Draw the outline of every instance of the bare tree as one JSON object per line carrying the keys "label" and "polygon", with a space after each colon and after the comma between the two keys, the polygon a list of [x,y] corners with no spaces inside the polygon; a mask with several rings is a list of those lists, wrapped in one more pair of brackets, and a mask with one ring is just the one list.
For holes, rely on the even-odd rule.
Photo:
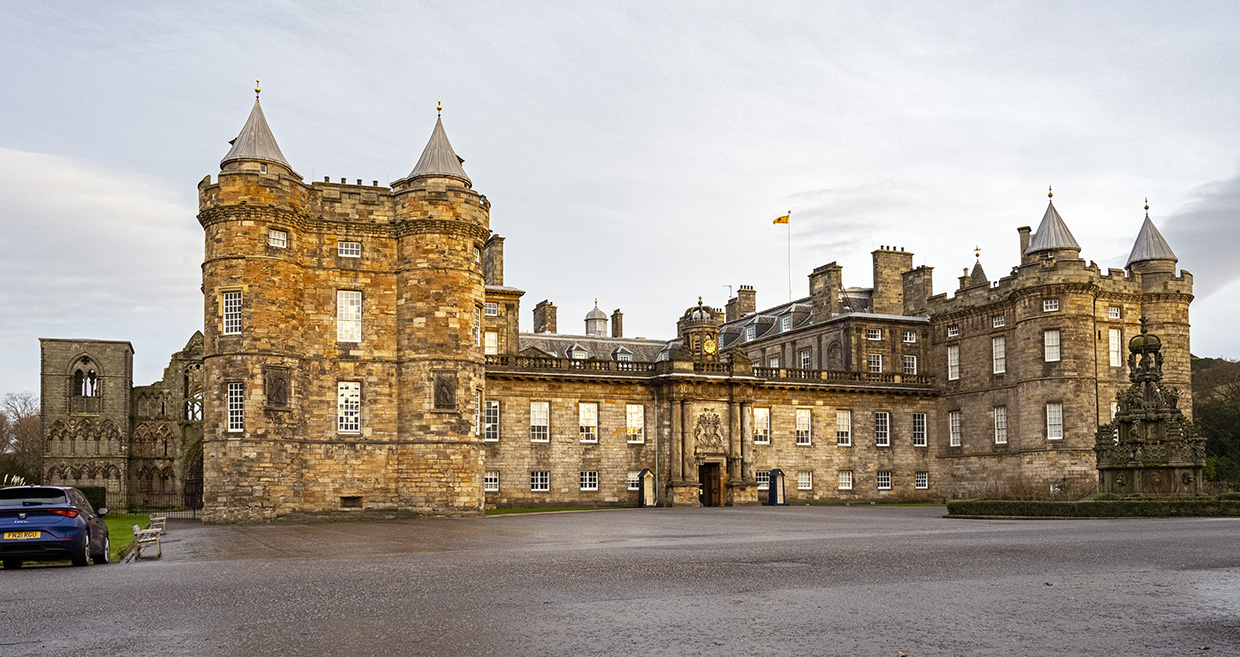
{"label": "bare tree", "polygon": [[32,481],[40,480],[42,474],[43,450],[39,401],[35,393],[28,392],[8,393],[0,400],[0,469],[5,473],[21,475]]}

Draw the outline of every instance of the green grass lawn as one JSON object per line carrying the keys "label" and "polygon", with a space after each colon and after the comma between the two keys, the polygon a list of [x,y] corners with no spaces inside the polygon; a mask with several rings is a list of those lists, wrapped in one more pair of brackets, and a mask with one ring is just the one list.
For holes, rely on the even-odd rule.
{"label": "green grass lawn", "polygon": [[133,526],[136,524],[145,528],[149,519],[149,514],[118,514],[108,514],[103,517],[108,527],[111,551],[111,559],[114,563],[119,559],[119,555],[129,548],[134,542]]}

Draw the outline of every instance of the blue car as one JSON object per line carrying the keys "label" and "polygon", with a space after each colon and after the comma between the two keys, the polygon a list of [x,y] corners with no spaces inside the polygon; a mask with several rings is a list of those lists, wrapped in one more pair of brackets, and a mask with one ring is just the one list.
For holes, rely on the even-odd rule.
{"label": "blue car", "polygon": [[107,564],[110,557],[110,544],[107,525],[101,517],[107,513],[107,508],[100,508],[97,514],[83,493],[76,488],[55,486],[21,486],[0,489],[0,559],[5,569],[19,569],[24,561],[47,561],[70,560],[74,566],[86,566],[92,558],[96,564]]}

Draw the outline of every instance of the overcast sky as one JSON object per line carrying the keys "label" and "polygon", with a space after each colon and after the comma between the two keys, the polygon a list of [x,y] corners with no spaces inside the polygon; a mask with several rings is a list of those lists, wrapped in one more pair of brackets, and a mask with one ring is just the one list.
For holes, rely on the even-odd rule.
{"label": "overcast sky", "polygon": [[1235,267],[1240,210],[1240,3],[947,3],[560,2],[486,3],[127,3],[0,3],[0,224],[0,391],[38,390],[39,336],[130,340],[135,348],[135,384],[151,383],[202,322],[196,183],[219,172],[219,162],[251,111],[254,76],[261,73],[265,114],[285,156],[305,178],[394,181],[409,173],[430,135],[441,96],[445,128],[476,188],[492,201],[491,229],[506,237],[506,283],[526,290],[520,325],[531,331],[533,305],[548,298],[559,307],[559,332],[581,332],[595,296],[604,311],[624,310],[626,336],[673,337],[677,317],[698,299],[722,308],[731,285],[753,284],[760,308],[788,300],[787,233],[771,219],[791,209],[793,295],[805,296],[809,271],[834,259],[844,266],[845,286],[870,286],[870,251],[882,245],[902,246],[935,270],[935,293],[951,293],[977,247],[992,280],[1018,264],[1017,226],[1037,226],[1053,183],[1056,206],[1082,247],[1082,257],[1105,267],[1123,267],[1150,197],[1150,215],[1195,281],[1191,351],[1200,356],[1240,357],[1240,270]]}

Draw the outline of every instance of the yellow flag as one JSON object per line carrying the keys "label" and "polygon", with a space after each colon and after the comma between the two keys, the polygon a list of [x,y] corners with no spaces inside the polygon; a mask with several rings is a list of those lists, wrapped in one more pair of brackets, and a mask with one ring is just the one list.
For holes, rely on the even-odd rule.
{"label": "yellow flag", "polygon": [[788,224],[790,217],[790,213],[774,219],[773,224]]}

